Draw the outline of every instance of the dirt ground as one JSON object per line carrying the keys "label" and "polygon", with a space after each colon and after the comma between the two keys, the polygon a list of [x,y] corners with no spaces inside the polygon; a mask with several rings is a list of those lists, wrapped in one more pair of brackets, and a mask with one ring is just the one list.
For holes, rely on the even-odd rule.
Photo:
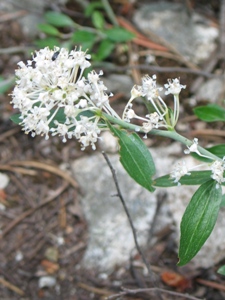
{"label": "dirt ground", "polygon": [[[7,174],[10,180],[9,184],[4,190],[0,190],[0,203],[6,208],[0,210],[0,300],[75,300],[102,299],[120,293],[123,287],[129,289],[158,288],[158,293],[141,291],[141,293],[117,296],[113,299],[194,299],[220,300],[225,299],[225,279],[215,272],[223,262],[213,268],[197,270],[189,267],[176,268],[177,259],[176,248],[172,228],[167,228],[162,232],[157,233],[157,242],[151,248],[145,249],[145,255],[150,264],[155,280],[144,272],[145,268],[141,259],[138,255],[125,266],[118,266],[110,275],[105,277],[96,270],[85,270],[80,263],[88,242],[88,227],[76,196],[80,193],[79,187],[72,176],[63,171],[60,166],[80,157],[84,154],[74,139],[64,144],[56,136],[47,141],[40,137],[33,138],[24,134],[19,127],[11,122],[10,117],[14,112],[10,104],[10,90],[0,96],[0,172]],[[33,42],[25,37],[19,27],[17,18],[13,19],[2,18],[6,15],[0,11],[0,44],[2,49],[11,47],[26,46]],[[219,14],[224,6],[224,1],[187,1],[191,8],[208,15],[216,25],[220,27]],[[20,52],[8,54],[0,52],[0,72],[5,79],[13,75],[18,61],[29,59],[26,55]],[[199,121],[194,117],[188,103],[183,101],[184,112],[182,118],[191,122],[191,129],[195,130]],[[111,1],[114,8],[125,17],[129,15],[126,7],[127,1]],[[182,73],[182,81],[191,87],[198,77],[198,75]],[[55,285],[41,288],[40,281],[45,275],[57,280]],[[114,104],[120,111],[121,103],[125,103],[123,97],[119,94],[113,98]],[[206,141],[222,143],[224,139],[223,135],[211,135]],[[209,73],[219,68],[224,72],[224,55],[219,58],[216,65]],[[158,58],[159,65],[168,66],[174,66],[174,61],[172,62],[166,58]],[[76,7],[76,2],[70,1],[65,11],[73,11]],[[160,73],[160,80],[164,81],[174,74]],[[223,130],[223,125],[219,123],[213,126],[205,125],[212,129]],[[132,51],[141,51],[142,47],[131,43]],[[217,44],[224,48],[224,31]],[[110,58],[111,62],[118,63],[118,58],[114,54]],[[132,75],[134,79],[142,73],[136,69]],[[175,67],[187,67],[177,62]],[[159,142],[153,140],[153,146],[156,146]],[[136,9],[135,5],[131,6],[132,10]],[[160,221],[160,216],[154,222]],[[208,6],[204,11],[203,6]],[[186,133],[191,137],[191,132]],[[88,149],[85,153],[92,152]],[[190,294],[189,298],[184,293]]]}

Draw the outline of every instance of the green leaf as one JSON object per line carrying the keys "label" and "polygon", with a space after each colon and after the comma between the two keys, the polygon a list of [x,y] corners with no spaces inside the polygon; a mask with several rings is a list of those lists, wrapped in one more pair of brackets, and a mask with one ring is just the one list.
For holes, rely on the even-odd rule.
{"label": "green leaf", "polygon": [[21,121],[20,116],[22,115],[18,113],[19,114],[15,114],[10,117],[10,118],[15,124],[19,124]]}
{"label": "green leaf", "polygon": [[[205,182],[209,180],[211,177],[212,172],[210,171],[192,171],[190,173],[192,174],[188,175],[184,175],[179,181],[181,184],[182,185],[200,185]],[[170,178],[170,174],[168,174],[161,177],[154,179],[153,184],[156,187],[167,187],[176,186],[179,184],[175,183],[174,184],[174,179]]]}
{"label": "green leaf", "polygon": [[217,273],[218,273],[225,276],[225,265],[221,266],[217,271]]}
{"label": "green leaf", "polygon": [[98,11],[94,11],[92,15],[92,22],[95,28],[100,29],[100,30],[104,28],[105,21],[102,13]]}
{"label": "green leaf", "polygon": [[121,27],[113,27],[113,28],[105,30],[104,33],[106,34],[107,38],[114,42],[118,42],[117,43],[129,41],[135,37],[135,35],[129,31]]}
{"label": "green leaf", "polygon": [[102,2],[98,1],[91,1],[93,2],[89,3],[85,10],[85,15],[86,17],[90,17],[95,10],[98,9],[102,9],[104,8],[102,4]]}
{"label": "green leaf", "polygon": [[[56,121],[56,119],[59,123],[64,124],[66,120],[66,117],[64,113],[64,109],[62,108],[58,110],[53,119],[50,123],[49,126],[50,128],[55,127],[55,125],[54,121]],[[82,112],[77,115],[76,119],[79,120],[81,116],[85,116],[90,118],[90,117],[94,116],[94,113],[91,111],[87,111],[89,110]],[[22,121],[21,117],[20,119],[21,114],[19,113],[11,116],[10,119],[16,124],[20,124]],[[54,113],[54,109],[52,109],[50,114],[49,117],[50,119],[53,113]],[[73,130],[73,128],[70,129]]]}
{"label": "green leaf", "polygon": [[[204,149],[208,150],[211,153],[217,156],[222,159],[225,155],[225,144],[221,144],[207,148]],[[192,152],[191,155],[191,156],[200,161],[209,162],[209,163],[212,162],[212,159],[211,159],[204,157],[201,156],[196,153]]]}
{"label": "green leaf", "polygon": [[205,106],[200,106],[195,108],[194,111],[195,115],[200,119],[206,122],[223,121],[225,121],[225,109],[220,106],[216,104],[209,104]]}
{"label": "green leaf", "polygon": [[178,265],[182,266],[186,264],[196,255],[210,235],[215,225],[218,215],[220,207],[222,195],[221,186],[217,187],[217,182],[210,180],[201,185],[195,193],[192,198],[186,209],[181,222],[181,234],[179,252],[179,261]]}
{"label": "green leaf", "polygon": [[82,48],[84,51],[88,49],[90,50],[93,46],[95,42],[96,38],[96,35],[93,33],[83,30],[79,30],[73,33],[72,40],[74,43],[82,45]]}
{"label": "green leaf", "polygon": [[221,203],[221,207],[225,207],[225,194],[223,194],[222,197]]}
{"label": "green leaf", "polygon": [[64,14],[58,12],[48,11],[44,16],[46,21],[50,24],[57,27],[74,27],[74,23],[72,19],[68,16]]}
{"label": "green leaf", "polygon": [[0,77],[0,94],[4,94],[6,92],[15,84],[15,80],[14,78],[6,79],[4,79],[1,75]]}
{"label": "green leaf", "polygon": [[120,151],[119,150],[120,157],[120,161],[123,166],[129,175],[139,184],[151,192],[155,190],[152,184],[152,177],[155,173],[155,165],[149,150],[139,136],[135,133],[130,134],[123,130],[117,129],[109,124],[108,125],[113,134],[119,139]]}
{"label": "green leaf", "polygon": [[37,26],[39,30],[49,35],[54,36],[60,36],[60,31],[59,33],[58,29],[51,25],[47,24],[38,24],[38,26]]}
{"label": "green leaf", "polygon": [[53,50],[55,45],[60,47],[61,45],[58,39],[54,37],[47,37],[47,38],[39,40],[36,40],[34,43],[37,47],[41,49],[42,48],[48,47]]}
{"label": "green leaf", "polygon": [[217,156],[222,159],[225,155],[225,144],[218,144],[218,145],[207,148],[205,149]]}
{"label": "green leaf", "polygon": [[110,41],[106,39],[107,40],[103,40],[100,44],[98,48],[97,54],[93,55],[94,60],[99,61],[101,61],[108,57],[112,52],[115,47],[115,44]]}

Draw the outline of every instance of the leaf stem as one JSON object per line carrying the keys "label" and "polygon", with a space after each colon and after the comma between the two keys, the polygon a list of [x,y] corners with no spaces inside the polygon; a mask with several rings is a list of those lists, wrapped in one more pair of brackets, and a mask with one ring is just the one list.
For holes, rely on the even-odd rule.
{"label": "leaf stem", "polygon": [[[147,134],[160,136],[170,138],[183,144],[190,147],[193,143],[193,141],[188,139],[185,137],[181,135],[174,130],[172,130],[168,131],[164,130],[153,129]],[[107,119],[110,123],[119,125],[121,128],[137,132],[144,133],[145,133],[142,129],[142,127],[134,124],[128,123],[120,119],[120,120],[113,117],[102,112],[102,116],[106,121]],[[206,149],[198,145],[198,150],[202,155],[206,156],[210,159],[215,160],[222,160],[219,157],[206,150]]]}

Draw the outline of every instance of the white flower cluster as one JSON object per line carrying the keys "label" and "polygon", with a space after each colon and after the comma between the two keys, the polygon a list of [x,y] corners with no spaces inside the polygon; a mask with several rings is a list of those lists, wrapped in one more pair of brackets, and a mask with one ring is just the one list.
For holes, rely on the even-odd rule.
{"label": "white flower cluster", "polygon": [[[163,88],[157,87],[156,78],[156,74],[151,77],[149,75],[145,75],[142,79],[142,86],[137,85],[132,88],[131,93],[131,97],[125,108],[122,119],[128,122],[133,118],[135,118],[144,121],[143,123],[142,130],[146,133],[155,128],[163,127],[166,128],[174,128],[177,122],[179,114],[179,94],[181,90],[187,86],[185,86],[180,84],[179,79],[168,80],[168,84],[164,85],[166,89],[165,94],[174,94],[174,103],[173,114],[170,114],[167,105],[161,97],[160,92]],[[146,98],[150,102],[156,112],[146,115],[146,118],[144,118],[137,116],[132,108],[132,103],[134,99],[141,96]]]}
{"label": "white flower cluster", "polygon": [[171,173],[170,174],[170,178],[174,180],[174,183],[177,183],[179,187],[180,184],[181,185],[179,181],[181,177],[183,177],[185,175],[189,175],[192,173],[188,172],[188,169],[186,165],[185,161],[182,161],[182,163],[178,162],[175,166]]}
{"label": "white flower cluster", "polygon": [[[210,164],[210,169],[212,171],[211,178],[217,182],[217,187],[222,184],[225,180],[224,176],[225,168],[225,158],[224,156],[223,160],[216,160]],[[191,174],[190,171],[200,167],[203,166],[209,166],[208,163],[206,163],[200,164],[195,166],[190,169],[188,169],[184,161],[181,165],[181,163],[176,164],[174,168],[171,172],[170,174],[170,178],[174,180],[174,183],[178,183],[179,186],[180,184],[179,180],[182,176]],[[189,149],[185,149],[184,152],[185,154],[196,153],[200,156],[203,157],[211,159],[210,157],[202,154],[200,152],[198,149],[198,139],[194,137],[193,143],[189,146],[186,147]]]}
{"label": "white flower cluster", "polygon": [[217,185],[218,187],[220,183],[221,184],[225,181],[224,174],[223,176],[225,169],[225,156],[222,161],[217,161],[219,160],[214,161],[211,165],[210,168],[212,171],[212,173],[211,178],[215,180],[216,182],[217,180]]}
{"label": "white flower cluster", "polygon": [[[118,117],[109,104],[109,96],[106,92],[107,89],[99,77],[102,73],[98,74],[93,71],[88,74],[87,79],[83,76],[83,71],[91,65],[89,61],[90,57],[86,52],[76,49],[69,52],[65,49],[56,48],[52,50],[45,48],[37,52],[33,59],[28,61],[26,65],[22,62],[18,63],[19,67],[16,71],[16,85],[12,94],[12,103],[14,107],[19,109],[21,114],[21,124],[25,133],[31,132],[32,136],[39,135],[44,135],[47,140],[50,134],[63,136],[63,143],[69,138],[76,137],[82,145],[82,149],[89,145],[94,149],[97,140],[101,130],[98,124],[99,118],[89,112],[92,111],[103,110],[114,117]],[[63,116],[62,121],[54,121],[58,115]]]}
{"label": "white flower cluster", "polygon": [[[100,133],[105,126],[100,120],[102,116],[101,111],[112,117],[121,121],[121,119],[111,107],[109,103],[109,98],[112,94],[106,94],[107,88],[100,79],[102,72],[98,74],[94,71],[90,71],[86,77],[84,77],[84,70],[91,66],[89,61],[90,55],[78,48],[69,52],[67,49],[55,47],[52,51],[48,47],[36,52],[32,59],[27,61],[27,64],[21,62],[17,63],[19,67],[16,71],[16,85],[12,93],[12,103],[15,109],[19,109],[22,129],[33,136],[38,135],[44,135],[47,140],[49,138],[49,134],[62,136],[63,142],[74,137],[81,143],[81,150],[85,149],[90,144],[94,150]],[[174,79],[165,85],[166,90],[166,94],[172,93],[174,96],[174,114],[169,111],[168,107],[158,93],[163,89],[156,86],[156,75],[151,76],[145,75],[142,79],[142,86],[134,86],[131,92],[131,97],[126,106],[122,117],[122,121],[129,122],[134,118],[141,120],[142,124],[140,130],[146,134],[154,128],[164,127],[165,129],[174,128],[179,114],[179,102],[178,93],[186,86],[181,85],[178,79]],[[151,103],[154,112],[142,117],[138,116],[132,108],[132,101],[139,96],[145,97]]]}

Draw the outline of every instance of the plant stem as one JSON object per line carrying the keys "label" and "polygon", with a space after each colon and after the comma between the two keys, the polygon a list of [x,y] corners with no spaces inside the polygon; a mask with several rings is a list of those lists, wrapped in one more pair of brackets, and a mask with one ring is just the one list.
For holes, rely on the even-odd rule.
{"label": "plant stem", "polygon": [[114,26],[118,26],[118,23],[114,13],[108,1],[109,0],[102,0],[102,5],[103,5],[106,12],[109,18]]}
{"label": "plant stem", "polygon": [[[152,129],[148,134],[160,136],[170,138],[183,144],[186,146],[191,146],[194,142],[190,140],[183,136],[179,134],[174,130],[168,131],[164,130]],[[111,123],[118,124],[121,128],[126,129],[131,131],[140,132],[144,133],[141,126],[136,125],[128,123],[120,119],[120,120],[113,117],[104,113],[102,113],[103,118],[107,120]],[[210,159],[215,160],[220,160],[222,159],[213,154],[202,147],[198,145],[198,150],[202,155],[206,156]]]}

